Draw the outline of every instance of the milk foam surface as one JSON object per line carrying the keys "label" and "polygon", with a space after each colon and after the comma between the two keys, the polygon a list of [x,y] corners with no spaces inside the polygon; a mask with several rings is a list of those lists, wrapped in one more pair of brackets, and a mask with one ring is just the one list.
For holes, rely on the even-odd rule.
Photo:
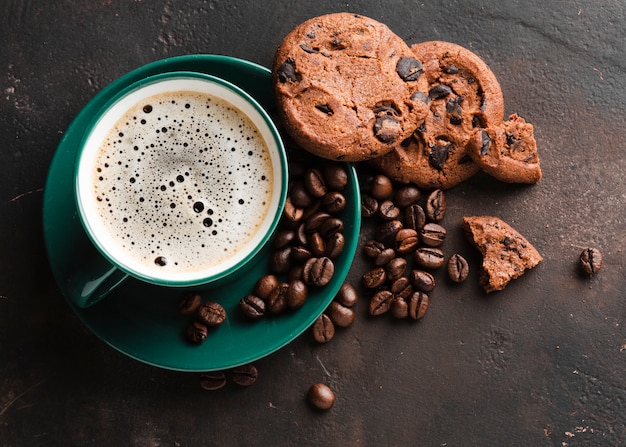
{"label": "milk foam surface", "polygon": [[250,241],[268,213],[272,195],[272,162],[267,145],[255,125],[242,113],[221,99],[208,94],[182,91],[157,95],[142,101],[132,108],[118,121],[102,145],[94,167],[94,192],[100,217],[122,251],[162,277],[166,269],[174,276],[178,273],[204,270],[228,260]]}

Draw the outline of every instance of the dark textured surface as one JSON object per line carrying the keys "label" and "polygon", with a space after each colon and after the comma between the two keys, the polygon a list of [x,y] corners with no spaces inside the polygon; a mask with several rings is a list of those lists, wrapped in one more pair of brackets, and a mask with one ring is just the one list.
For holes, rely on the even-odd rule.
{"label": "dark textured surface", "polygon": [[[286,445],[573,446],[626,444],[626,270],[624,256],[626,203],[624,114],[626,101],[625,6],[621,1],[478,1],[302,2],[204,1],[127,1],[51,2],[40,0],[9,0],[0,3],[0,325],[0,446],[134,445],[139,446],[238,445]],[[257,362],[259,381],[247,390],[231,386],[212,393],[199,388],[199,375],[163,371],[126,358],[89,333],[79,322],[58,291],[47,264],[41,226],[42,191],[48,166],[64,130],[87,101],[106,84],[138,66],[164,57],[194,53],[222,53],[270,66],[276,46],[293,26],[313,16],[340,10],[358,12],[384,22],[409,43],[433,39],[448,40],[470,48],[485,59],[501,81],[507,113],[517,112],[534,124],[545,178],[536,187],[506,186],[480,175],[448,192],[446,252],[465,254],[473,268],[468,281],[455,287],[441,278],[425,318],[418,324],[366,317],[367,299],[359,301],[357,322],[326,345],[316,346],[308,332],[276,354]],[[460,217],[470,214],[495,214],[514,226],[540,250],[545,261],[502,291],[486,296],[477,285],[477,256],[460,234]],[[310,385],[320,380],[336,391],[336,405],[327,413],[313,412],[304,399]],[[588,244],[604,252],[604,269],[593,279],[581,278],[576,269],[578,254]],[[359,255],[348,278],[357,285],[365,265]],[[366,224],[363,240],[372,232]]]}

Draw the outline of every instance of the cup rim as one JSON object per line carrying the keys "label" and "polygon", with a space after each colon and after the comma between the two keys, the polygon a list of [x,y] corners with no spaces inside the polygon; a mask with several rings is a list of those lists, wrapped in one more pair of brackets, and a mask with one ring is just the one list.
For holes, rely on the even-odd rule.
{"label": "cup rim", "polygon": [[[84,131],[75,159],[74,174],[74,197],[79,219],[90,241],[107,261],[120,270],[135,278],[154,285],[180,287],[193,287],[213,283],[228,277],[246,265],[266,246],[276,229],[281,218],[287,194],[288,184],[288,166],[286,150],[278,129],[266,110],[247,92],[234,84],[214,75],[191,71],[173,71],[149,76],[136,81],[120,91],[109,100],[96,114]],[[181,278],[171,277],[164,277],[148,274],[121,262],[94,232],[83,205],[80,194],[80,172],[81,160],[85,152],[86,144],[99,124],[115,105],[131,94],[146,87],[160,82],[185,79],[198,80],[216,84],[234,93],[250,105],[260,120],[247,116],[258,128],[264,127],[272,138],[266,138],[271,153],[275,152],[271,148],[274,144],[276,153],[273,162],[278,161],[278,168],[273,170],[280,173],[280,180],[273,185],[280,187],[280,193],[273,196],[268,216],[273,214],[271,221],[265,226],[266,231],[255,243],[245,249],[235,262],[228,262],[226,268],[213,268],[200,270],[194,274],[188,274]]]}

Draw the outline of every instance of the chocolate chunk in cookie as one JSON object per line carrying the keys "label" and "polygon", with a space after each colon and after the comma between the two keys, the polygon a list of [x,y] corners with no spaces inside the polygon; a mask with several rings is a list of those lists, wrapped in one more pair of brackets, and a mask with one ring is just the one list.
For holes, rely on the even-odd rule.
{"label": "chocolate chunk in cookie", "polygon": [[285,38],[276,52],[273,68],[273,79],[278,108],[288,133],[303,148],[321,157],[337,160],[361,161],[387,153],[411,135],[417,125],[422,122],[427,112],[427,106],[424,101],[427,94],[427,83],[421,62],[406,44],[385,25],[367,17],[348,13],[336,13],[313,18],[297,26]]}
{"label": "chocolate chunk in cookie", "polygon": [[487,216],[463,217],[463,225],[467,238],[479,249],[483,258],[480,282],[486,293],[502,290],[511,280],[519,277],[527,270],[533,268],[542,260],[542,256],[524,237],[509,225],[497,217]]}
{"label": "chocolate chunk in cookie", "polygon": [[538,152],[532,124],[526,122],[523,118],[513,113],[508,120],[497,125],[475,131],[468,144],[468,152],[476,164],[480,166],[482,170],[501,181],[513,183],[526,183],[530,184],[537,183],[542,177]]}
{"label": "chocolate chunk in cookie", "polygon": [[503,96],[497,79],[485,62],[472,52],[456,44],[439,41],[430,41],[411,46],[416,58],[421,60],[429,86],[427,96],[423,99],[428,103],[429,111],[423,123],[419,125],[411,138],[406,140],[393,151],[372,161],[373,165],[396,180],[403,182],[413,182],[423,188],[449,188],[468,179],[480,170],[468,154],[467,143],[475,131],[501,122],[504,114]]}

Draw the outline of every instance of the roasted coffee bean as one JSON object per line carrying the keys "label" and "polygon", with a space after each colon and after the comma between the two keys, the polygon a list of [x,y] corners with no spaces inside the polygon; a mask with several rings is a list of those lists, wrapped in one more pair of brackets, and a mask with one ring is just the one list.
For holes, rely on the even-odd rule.
{"label": "roasted coffee bean", "polygon": [[277,277],[271,274],[263,276],[257,280],[253,289],[253,294],[265,301],[267,300],[271,292],[277,287],[279,283]]}
{"label": "roasted coffee bean", "polygon": [[274,247],[278,249],[285,247],[292,243],[296,237],[296,232],[292,230],[284,230],[277,232],[273,242]]}
{"label": "roasted coffee bean", "polygon": [[345,306],[335,300],[333,300],[328,307],[325,312],[331,320],[336,327],[346,328],[352,325],[355,319],[355,311],[350,307]]}
{"label": "roasted coffee bean", "polygon": [[357,290],[350,284],[344,282],[341,286],[337,294],[333,299],[346,307],[353,307],[357,303],[359,298]]}
{"label": "roasted coffee bean", "polygon": [[380,201],[388,199],[393,193],[393,184],[389,177],[380,174],[373,177],[370,184],[370,192],[371,196]]}
{"label": "roasted coffee bean", "polygon": [[406,227],[419,231],[422,229],[426,222],[426,215],[422,207],[418,204],[414,204],[409,206],[405,209],[405,223]]}
{"label": "roasted coffee bean", "polygon": [[290,186],[289,191],[289,196],[291,201],[293,205],[299,208],[303,209],[309,207],[313,203],[314,199],[308,191],[303,182],[297,181]]}
{"label": "roasted coffee bean", "polygon": [[414,320],[418,320],[422,318],[428,310],[429,302],[429,296],[425,293],[421,291],[415,291],[411,296],[408,303],[409,317]]}
{"label": "roasted coffee bean", "polygon": [[203,342],[207,339],[208,333],[208,329],[206,325],[201,322],[193,321],[187,326],[186,331],[186,337],[190,342],[195,344],[199,344]]}
{"label": "roasted coffee bean", "polygon": [[419,243],[419,239],[417,231],[409,228],[403,228],[396,233],[395,238],[395,250],[397,254],[402,256],[406,255],[415,251]]}
{"label": "roasted coffee bean", "polygon": [[285,282],[282,282],[271,292],[268,298],[267,303],[267,309],[270,313],[275,314],[280,314],[284,312],[287,308],[287,292],[289,284]]}
{"label": "roasted coffee bean", "polygon": [[361,210],[363,218],[368,218],[377,215],[379,208],[379,203],[374,197],[364,194],[362,198],[361,205]]}
{"label": "roasted coffee bean", "polygon": [[393,294],[387,290],[378,290],[372,297],[369,304],[369,311],[370,315],[374,316],[378,316],[383,314],[389,311],[393,298]]}
{"label": "roasted coffee bean", "polygon": [[223,306],[216,302],[208,301],[202,305],[198,308],[195,314],[199,321],[206,325],[210,327],[218,326],[224,323],[226,319],[226,312]]}
{"label": "roasted coffee bean", "polygon": [[589,247],[583,250],[579,258],[580,265],[583,271],[588,275],[592,275],[598,273],[602,266],[603,260],[601,252],[598,249]]}
{"label": "roasted coffee bean", "polygon": [[265,315],[266,305],[264,300],[257,296],[252,294],[248,294],[241,299],[239,304],[240,308],[244,315],[252,319],[259,319]]}
{"label": "roasted coffee bean", "polygon": [[258,371],[256,367],[251,364],[247,364],[235,368],[230,371],[231,376],[231,380],[237,385],[246,387],[251,385],[255,383],[258,377]]}
{"label": "roasted coffee bean", "polygon": [[374,134],[382,143],[392,143],[397,139],[402,130],[399,120],[395,116],[388,114],[380,114],[376,117],[373,128]]}
{"label": "roasted coffee bean", "polygon": [[222,371],[215,371],[213,372],[209,372],[203,373],[200,377],[200,386],[205,390],[210,391],[214,391],[222,388],[226,385],[227,381],[225,373]]}
{"label": "roasted coffee bean", "polygon": [[307,245],[308,243],[308,234],[306,230],[306,225],[307,224],[303,223],[298,226],[296,233],[295,243],[301,245]]}
{"label": "roasted coffee bean", "polygon": [[283,221],[289,224],[293,225],[299,222],[303,219],[304,214],[304,210],[295,206],[291,200],[288,196],[285,201],[283,212]]}
{"label": "roasted coffee bean", "polygon": [[374,265],[378,267],[382,267],[384,266],[390,261],[396,257],[396,253],[394,249],[390,248],[386,248],[381,252],[379,256],[377,256],[374,260]]}
{"label": "roasted coffee bean", "polygon": [[469,265],[466,259],[459,254],[455,253],[448,259],[447,268],[448,275],[451,280],[458,283],[462,282],[466,280],[469,274]]}
{"label": "roasted coffee bean", "polygon": [[330,409],[334,404],[335,400],[335,396],[331,389],[327,386],[321,383],[315,383],[309,390],[307,394],[307,398],[310,404],[317,409],[325,411]]}
{"label": "roasted coffee bean", "polygon": [[327,285],[331,280],[334,274],[334,263],[327,257],[321,257],[319,258],[311,258],[305,263],[303,271],[303,278],[305,282],[310,285],[321,286]]}
{"label": "roasted coffee bean", "polygon": [[388,262],[385,266],[385,271],[387,276],[387,280],[392,281],[392,282],[403,276],[406,270],[408,264],[406,259],[402,257],[396,257]]}
{"label": "roasted coffee bean", "polygon": [[385,269],[382,267],[376,267],[365,272],[362,276],[362,282],[365,287],[370,289],[379,287],[383,285],[387,279]]}
{"label": "roasted coffee bean", "polygon": [[290,256],[292,261],[297,264],[302,264],[304,263],[313,256],[312,250],[305,246],[298,245],[291,248]]}
{"label": "roasted coffee bean", "polygon": [[328,191],[324,177],[322,173],[318,168],[312,168],[307,170],[304,176],[304,184],[307,190],[313,197],[320,198],[324,196]]}
{"label": "roasted coffee bean", "polygon": [[339,213],[345,209],[347,202],[345,197],[342,193],[335,191],[331,191],[325,195],[322,199],[322,204],[328,213],[335,214]]}
{"label": "roasted coffee bean", "polygon": [[440,225],[436,223],[427,223],[420,231],[420,239],[424,245],[431,247],[437,247],[443,244],[446,238],[447,232],[445,228]]}
{"label": "roasted coffee bean", "polygon": [[326,212],[318,211],[309,216],[306,221],[306,232],[311,233],[319,230],[323,223],[332,216]]}
{"label": "roasted coffee bean", "polygon": [[189,316],[194,314],[201,305],[201,295],[197,292],[189,291],[191,292],[186,292],[181,295],[178,304],[178,308],[180,315]]}
{"label": "roasted coffee bean", "polygon": [[401,277],[393,281],[389,289],[396,297],[400,297],[406,300],[413,292],[413,288],[408,278],[404,277]]}
{"label": "roasted coffee bean", "polygon": [[292,247],[284,247],[273,252],[270,259],[270,268],[272,272],[277,273],[284,273],[288,272],[292,265],[291,260],[291,255]]}
{"label": "roasted coffee bean", "polygon": [[426,200],[426,215],[431,221],[438,222],[442,221],[445,215],[447,209],[446,198],[445,194],[442,190],[438,189],[432,191],[429,195]]}
{"label": "roasted coffee bean", "polygon": [[336,191],[340,191],[344,189],[348,183],[349,179],[348,173],[346,169],[340,164],[336,163],[328,162],[324,167],[323,171],[325,180],[327,185],[329,189]]}
{"label": "roasted coffee bean", "polygon": [[326,242],[326,247],[324,255],[332,259],[337,258],[343,251],[345,244],[345,238],[343,233],[338,232],[329,237]]}
{"label": "roasted coffee bean", "polygon": [[412,270],[410,277],[411,283],[414,287],[414,288],[426,293],[430,292],[435,289],[436,284],[434,276],[430,273],[422,270]]}
{"label": "roasted coffee bean", "polygon": [[416,187],[411,185],[407,185],[400,188],[395,192],[394,197],[394,202],[397,206],[401,208],[405,208],[418,202],[421,197],[421,191]]}
{"label": "roasted coffee bean", "polygon": [[313,335],[314,339],[319,343],[327,343],[334,337],[335,331],[334,325],[331,320],[327,315],[323,313],[316,320],[312,327]]}
{"label": "roasted coffee bean", "polygon": [[320,233],[314,231],[309,237],[309,245],[311,254],[315,257],[321,257],[325,255],[326,249],[326,243],[324,239]]}
{"label": "roasted coffee bean", "polygon": [[343,231],[344,227],[344,223],[341,219],[334,217],[330,217],[324,221],[319,227],[319,231],[323,238],[328,238],[335,233]]}
{"label": "roasted coffee bean", "polygon": [[396,71],[402,80],[406,82],[416,81],[424,71],[422,64],[418,59],[409,57],[401,57],[398,61],[396,65]]}
{"label": "roasted coffee bean", "polygon": [[384,222],[375,228],[375,239],[381,242],[386,243],[393,243],[395,239],[395,235],[403,228],[402,222],[398,220],[394,220],[390,221]]}
{"label": "roasted coffee bean", "polygon": [[322,207],[321,202],[320,200],[314,200],[312,204],[304,209],[303,211],[303,215],[302,220],[305,221],[315,214],[321,211],[323,211]]}
{"label": "roasted coffee bean", "polygon": [[299,280],[303,280],[303,265],[297,265],[292,267],[289,271],[287,275],[287,279],[288,281]]}
{"label": "roasted coffee bean", "polygon": [[305,283],[301,280],[294,280],[289,283],[286,293],[287,308],[294,310],[300,308],[305,302],[307,298],[308,293],[308,289]]}
{"label": "roasted coffee bean", "polygon": [[445,258],[443,253],[440,249],[431,247],[419,247],[415,252],[415,261],[417,265],[423,268],[432,269],[436,269],[442,266],[445,262]]}
{"label": "roasted coffee bean", "polygon": [[381,202],[379,208],[379,214],[382,219],[387,220],[395,220],[399,218],[401,213],[400,209],[390,200],[386,200]]}
{"label": "roasted coffee bean", "polygon": [[394,296],[391,302],[390,311],[393,316],[398,319],[402,319],[407,318],[409,313],[408,304],[406,300],[402,297]]}
{"label": "roasted coffee bean", "polygon": [[369,258],[373,259],[377,258],[386,247],[383,243],[375,240],[369,240],[364,243],[363,250],[364,254]]}

